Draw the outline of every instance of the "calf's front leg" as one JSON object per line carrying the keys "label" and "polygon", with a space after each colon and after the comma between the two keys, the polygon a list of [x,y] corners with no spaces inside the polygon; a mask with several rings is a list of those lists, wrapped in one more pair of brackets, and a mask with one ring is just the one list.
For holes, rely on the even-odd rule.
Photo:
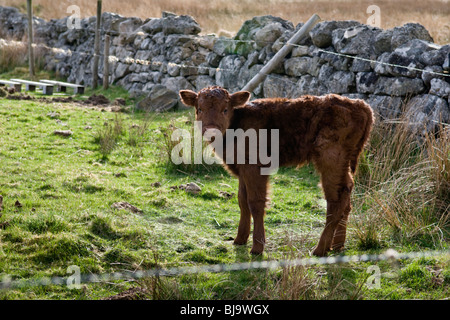
{"label": "calf's front leg", "polygon": [[[260,175],[259,168],[255,166],[254,168],[250,168],[244,171],[246,173],[240,173],[240,184],[244,182],[247,206],[247,207],[253,219],[253,245],[251,251],[252,254],[260,254],[263,252],[265,243],[265,229],[264,224],[265,208],[267,196],[267,188],[268,176]],[[242,207],[246,208],[244,203],[241,208],[240,232],[242,229],[242,235],[245,235],[244,231],[248,230],[244,227],[248,226],[249,218],[248,213],[242,211]],[[238,231],[238,238],[240,234]],[[241,200],[239,202],[241,206]]]}
{"label": "calf's front leg", "polygon": [[251,224],[251,213],[248,204],[247,197],[247,193],[245,183],[242,178],[239,178],[239,183],[238,200],[241,213],[240,215],[240,219],[237,236],[234,241],[234,244],[238,245],[242,245],[246,244],[250,234]]}

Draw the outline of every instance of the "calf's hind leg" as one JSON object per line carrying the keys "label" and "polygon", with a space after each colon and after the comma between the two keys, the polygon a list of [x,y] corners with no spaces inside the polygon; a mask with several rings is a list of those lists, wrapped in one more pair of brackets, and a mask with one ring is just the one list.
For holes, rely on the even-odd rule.
{"label": "calf's hind leg", "polygon": [[346,184],[341,186],[341,192],[340,197],[342,205],[343,211],[343,215],[337,226],[332,242],[332,248],[337,251],[343,249],[345,243],[346,237],[346,233],[348,217],[351,210],[351,193],[354,185],[353,180],[349,172],[346,178]]}
{"label": "calf's hind leg", "polygon": [[[353,186],[353,182],[349,170],[348,162],[342,161],[337,161],[341,159],[335,159],[336,161],[329,161],[324,165],[316,164],[321,176],[322,187],[327,201],[327,210],[326,223],[318,244],[312,254],[318,256],[324,256],[334,246],[338,248],[342,247],[345,241],[346,223],[350,209],[350,194]],[[337,155],[341,154],[338,151]]]}

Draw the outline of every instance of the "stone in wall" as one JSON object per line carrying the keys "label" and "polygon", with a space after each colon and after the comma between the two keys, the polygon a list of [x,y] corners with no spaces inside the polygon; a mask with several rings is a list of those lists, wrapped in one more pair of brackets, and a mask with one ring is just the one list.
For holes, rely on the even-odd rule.
{"label": "stone in wall", "polygon": [[[386,30],[371,27],[355,21],[324,21],[317,24],[309,33],[253,92],[253,97],[296,97],[307,94],[319,95],[333,93],[366,100],[382,119],[387,119],[399,116],[408,99],[426,105],[436,103],[444,115],[450,113],[448,107],[450,77],[444,75],[450,71],[450,45],[437,45],[423,26],[412,23]],[[149,18],[144,21],[134,17],[127,18],[116,14],[103,13],[104,28],[110,31],[112,38],[110,51],[112,72],[111,81],[125,88],[137,96],[146,95],[155,87],[161,85],[175,93],[180,89],[200,90],[204,87],[217,84],[231,91],[240,90],[283,46],[303,24],[299,23],[295,28],[291,22],[272,16],[255,17],[245,22],[234,37],[228,38],[199,34],[201,28],[193,18],[166,13],[160,18]],[[36,29],[40,39],[49,46],[58,47],[45,57],[46,68],[67,77],[69,81],[89,85],[92,80],[93,32],[96,17],[88,17],[81,20],[82,30],[67,30],[67,18],[47,22],[39,20]],[[23,37],[25,17],[17,10],[0,8],[0,30],[17,38]],[[414,108],[412,102],[408,105],[411,116],[426,121],[436,121],[436,113],[427,109]],[[17,24],[12,25],[6,14],[12,15]],[[102,31],[102,44],[105,35]]]}

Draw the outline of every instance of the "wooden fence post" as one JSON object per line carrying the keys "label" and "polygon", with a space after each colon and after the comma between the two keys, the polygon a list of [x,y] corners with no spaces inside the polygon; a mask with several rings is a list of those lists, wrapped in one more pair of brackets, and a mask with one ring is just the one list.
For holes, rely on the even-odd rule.
{"label": "wooden fence post", "polygon": [[293,44],[296,44],[306,33],[310,31],[315,24],[321,19],[317,14],[314,14],[289,40],[272,58],[260,71],[260,72],[253,77],[244,87],[242,90],[251,92],[263,81],[267,74],[271,72],[276,65],[281,62],[284,57],[292,50]]}
{"label": "wooden fence post", "polygon": [[33,17],[32,4],[32,0],[27,0],[27,5],[28,25],[28,48],[29,68],[30,75],[32,78],[35,74],[34,58],[33,43]]}
{"label": "wooden fence post", "polygon": [[102,4],[102,0],[98,0],[97,3],[97,20],[95,32],[94,54],[93,67],[92,73],[93,75],[92,89],[96,89],[98,85],[98,68],[99,62],[100,40],[100,30],[101,24]]}
{"label": "wooden fence post", "polygon": [[110,36],[108,33],[105,37],[104,49],[104,53],[103,78],[103,88],[104,90],[108,89],[109,83],[109,58],[110,40]]}

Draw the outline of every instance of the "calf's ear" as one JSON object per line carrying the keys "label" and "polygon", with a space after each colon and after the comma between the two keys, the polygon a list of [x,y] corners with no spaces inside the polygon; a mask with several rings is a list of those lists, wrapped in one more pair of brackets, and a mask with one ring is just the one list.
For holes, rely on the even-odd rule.
{"label": "calf's ear", "polygon": [[197,93],[193,92],[195,91],[187,90],[180,90],[179,93],[181,100],[185,105],[190,106],[196,107],[197,103]]}
{"label": "calf's ear", "polygon": [[236,107],[246,104],[250,97],[250,92],[246,91],[241,91],[235,93],[230,96],[230,99],[232,107]]}

